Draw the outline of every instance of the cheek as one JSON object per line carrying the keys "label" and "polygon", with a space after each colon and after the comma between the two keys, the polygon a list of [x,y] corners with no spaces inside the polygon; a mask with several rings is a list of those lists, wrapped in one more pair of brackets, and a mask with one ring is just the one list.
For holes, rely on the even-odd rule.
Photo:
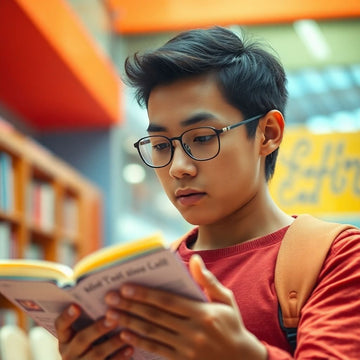
{"label": "cheek", "polygon": [[248,149],[239,149],[239,147],[234,147],[231,151],[223,152],[221,158],[215,158],[210,170],[212,174],[211,176],[217,188],[227,187],[229,192],[235,191],[234,187],[238,188],[245,191],[256,183],[260,174],[260,158],[254,155],[254,152]]}
{"label": "cheek", "polygon": [[169,171],[166,166],[165,168],[155,169],[155,172],[158,179],[165,192],[171,201],[173,201],[172,197],[170,197],[174,194],[172,193],[173,189],[171,189],[171,178],[169,175]]}

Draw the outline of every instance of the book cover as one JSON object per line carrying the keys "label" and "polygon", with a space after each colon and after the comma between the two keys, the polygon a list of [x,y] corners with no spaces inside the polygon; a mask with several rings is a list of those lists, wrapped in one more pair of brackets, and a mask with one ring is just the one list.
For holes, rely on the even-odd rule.
{"label": "book cover", "polygon": [[[165,289],[196,300],[205,301],[205,296],[191,277],[187,269],[177,255],[165,246],[165,243],[160,235],[155,235],[125,244],[116,245],[99,250],[85,257],[76,264],[73,269],[67,266],[52,262],[31,260],[0,260],[0,292],[19,308],[27,313],[37,323],[56,336],[54,322],[60,313],[72,303],[78,304],[83,310],[83,316],[74,324],[77,329],[83,328],[93,321],[104,316],[106,309],[104,301],[105,294],[111,290],[118,290],[123,283],[130,282],[161,289]],[[153,360],[161,358],[155,355],[136,349],[133,360]]]}

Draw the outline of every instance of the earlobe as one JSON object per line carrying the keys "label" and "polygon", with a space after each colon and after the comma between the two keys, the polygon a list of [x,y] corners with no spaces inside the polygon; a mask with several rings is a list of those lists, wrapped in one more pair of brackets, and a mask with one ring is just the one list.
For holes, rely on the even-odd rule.
{"label": "earlobe", "polygon": [[271,153],[277,149],[280,145],[283,137],[284,128],[284,124],[285,125],[283,116],[281,112],[277,110],[270,110],[259,123],[259,128],[261,132],[262,139],[261,150],[261,155],[265,156]]}

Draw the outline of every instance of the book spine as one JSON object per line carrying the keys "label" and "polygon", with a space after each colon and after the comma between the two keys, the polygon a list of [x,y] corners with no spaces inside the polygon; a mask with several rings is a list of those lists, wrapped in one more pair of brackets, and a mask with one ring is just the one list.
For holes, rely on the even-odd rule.
{"label": "book spine", "polygon": [[73,235],[76,235],[78,232],[78,206],[75,198],[68,196],[64,199],[63,210],[63,227],[65,231],[65,233]]}
{"label": "book spine", "polygon": [[55,195],[54,190],[50,184],[41,182],[35,180],[29,185],[28,192],[27,207],[28,219],[36,226],[45,231],[49,231],[53,230],[55,223]]}
{"label": "book spine", "polygon": [[13,176],[12,157],[8,154],[4,152],[0,152],[0,209],[6,212],[11,212],[13,209],[13,198],[14,194],[13,187]]}
{"label": "book spine", "polygon": [[0,327],[7,325],[12,325],[14,326],[18,324],[18,317],[17,312],[15,309],[7,308],[0,308]]}
{"label": "book spine", "polygon": [[42,229],[46,231],[50,231],[54,229],[55,215],[55,196],[54,191],[51,185],[47,183],[41,183],[40,186],[40,225]]}
{"label": "book spine", "polygon": [[12,257],[12,244],[11,231],[11,225],[5,222],[0,222],[0,259],[8,259]]}
{"label": "book spine", "polygon": [[57,251],[58,256],[57,261],[62,264],[66,265],[73,268],[76,262],[76,250],[73,244],[65,240],[64,240],[62,241],[61,241],[58,247],[58,253]]}
{"label": "book spine", "polygon": [[34,243],[30,243],[27,247],[25,253],[25,259],[37,260],[41,260],[44,259],[44,253],[43,248],[39,245]]}

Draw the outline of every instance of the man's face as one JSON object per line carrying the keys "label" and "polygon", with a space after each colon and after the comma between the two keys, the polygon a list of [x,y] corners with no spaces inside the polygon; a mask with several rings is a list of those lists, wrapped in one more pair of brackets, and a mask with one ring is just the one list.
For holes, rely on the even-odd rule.
{"label": "man's face", "polygon": [[[177,140],[173,142],[175,149],[174,155],[170,164],[163,168],[156,169],[157,175],[168,197],[182,215],[189,223],[198,225],[213,224],[223,221],[235,214],[245,210],[246,206],[256,195],[260,186],[265,183],[262,157],[259,154],[259,147],[257,139],[248,139],[245,126],[242,126],[220,135],[220,153],[213,159],[206,161],[197,161],[191,158],[186,154]],[[158,86],[151,92],[148,103],[149,127],[149,135],[164,135],[168,137],[180,136],[184,131],[201,126],[211,126],[217,129],[236,123],[244,119],[242,113],[226,101],[212,78],[208,76],[176,81],[168,85]],[[203,113],[210,114],[204,117]]]}

